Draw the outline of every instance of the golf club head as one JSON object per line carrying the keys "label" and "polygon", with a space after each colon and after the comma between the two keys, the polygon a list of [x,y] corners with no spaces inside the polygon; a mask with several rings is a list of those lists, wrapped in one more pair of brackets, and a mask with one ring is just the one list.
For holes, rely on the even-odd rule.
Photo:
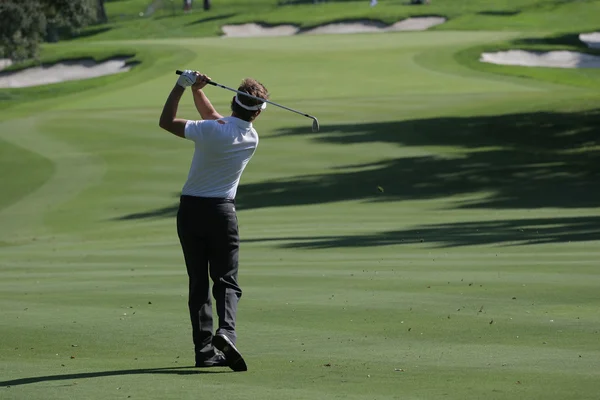
{"label": "golf club head", "polygon": [[313,132],[318,132],[319,130],[319,125],[318,121],[316,117],[312,117],[313,120],[312,129]]}

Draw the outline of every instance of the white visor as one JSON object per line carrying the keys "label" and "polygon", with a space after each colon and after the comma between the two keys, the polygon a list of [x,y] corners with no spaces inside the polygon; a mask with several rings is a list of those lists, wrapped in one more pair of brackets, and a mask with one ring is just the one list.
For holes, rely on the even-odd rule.
{"label": "white visor", "polygon": [[264,110],[266,108],[267,104],[268,103],[264,102],[260,104],[252,106],[248,106],[242,103],[239,98],[239,94],[237,94],[235,98],[235,102],[241,107],[247,110],[254,111],[260,110]]}

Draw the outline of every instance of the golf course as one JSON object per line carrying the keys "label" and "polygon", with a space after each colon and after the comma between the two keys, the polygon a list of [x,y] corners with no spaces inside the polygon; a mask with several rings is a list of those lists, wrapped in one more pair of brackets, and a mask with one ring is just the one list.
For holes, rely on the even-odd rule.
{"label": "golf course", "polygon": [[[169,6],[147,13],[149,0],[106,1],[109,24],[85,28],[78,37],[42,46],[41,61],[49,65],[63,60],[127,58],[131,69],[123,73],[39,86],[0,90],[0,399],[188,399],[563,400],[600,400],[600,68],[553,68],[498,65],[479,62],[481,53],[506,50],[571,51],[600,56],[600,49],[589,48],[577,38],[580,33],[600,32],[600,1],[520,0],[432,0],[430,5],[408,6],[405,1],[381,0],[374,8],[365,0],[285,5],[275,0],[213,0],[211,11],[203,11],[199,0],[189,14]],[[239,282],[244,292],[238,307],[237,345],[248,365],[248,372],[236,373],[227,368],[195,368],[187,301],[188,282],[175,220],[195,145],[158,128],[160,112],[177,79],[175,69],[199,70],[220,83],[234,88],[246,77],[254,77],[267,87],[272,101],[318,117],[321,131],[311,132],[311,119],[269,105],[253,125],[261,136],[258,148],[242,177],[236,200],[241,240]],[[255,22],[270,26],[290,24],[307,29],[331,22],[371,20],[387,24],[417,16],[442,16],[448,21],[424,31],[221,38],[220,26]],[[229,115],[233,93],[208,85],[205,92],[221,115]],[[179,118],[200,119],[188,88],[179,105]]]}

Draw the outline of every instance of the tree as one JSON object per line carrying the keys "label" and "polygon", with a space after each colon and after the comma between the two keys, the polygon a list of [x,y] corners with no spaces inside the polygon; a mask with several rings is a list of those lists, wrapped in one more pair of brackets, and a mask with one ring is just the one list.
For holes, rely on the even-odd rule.
{"label": "tree", "polygon": [[41,8],[41,4],[34,2],[24,2],[20,3],[8,1],[0,2],[0,58],[9,58],[15,61],[20,61],[32,57],[36,55],[39,44],[42,40],[46,27],[46,19]]}
{"label": "tree", "polygon": [[69,35],[75,31],[85,26],[96,19],[97,11],[97,5],[95,0],[37,0],[42,6],[47,22],[47,33],[46,37],[49,42],[55,42],[59,40],[58,30],[62,28]]}
{"label": "tree", "polygon": [[96,19],[97,7],[96,0],[1,0],[0,5],[0,57],[19,61],[37,56],[40,43],[45,39],[49,41],[57,41],[59,37],[59,30],[69,33],[81,28]]}
{"label": "tree", "polygon": [[106,23],[108,22],[108,18],[105,9],[105,0],[97,0],[97,11],[96,22],[99,23]]}

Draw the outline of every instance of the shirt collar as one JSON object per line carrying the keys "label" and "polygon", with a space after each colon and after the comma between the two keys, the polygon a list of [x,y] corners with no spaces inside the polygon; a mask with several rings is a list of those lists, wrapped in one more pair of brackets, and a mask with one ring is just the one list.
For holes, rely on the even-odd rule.
{"label": "shirt collar", "polygon": [[231,121],[237,126],[241,128],[252,128],[252,123],[233,116],[231,116]]}

